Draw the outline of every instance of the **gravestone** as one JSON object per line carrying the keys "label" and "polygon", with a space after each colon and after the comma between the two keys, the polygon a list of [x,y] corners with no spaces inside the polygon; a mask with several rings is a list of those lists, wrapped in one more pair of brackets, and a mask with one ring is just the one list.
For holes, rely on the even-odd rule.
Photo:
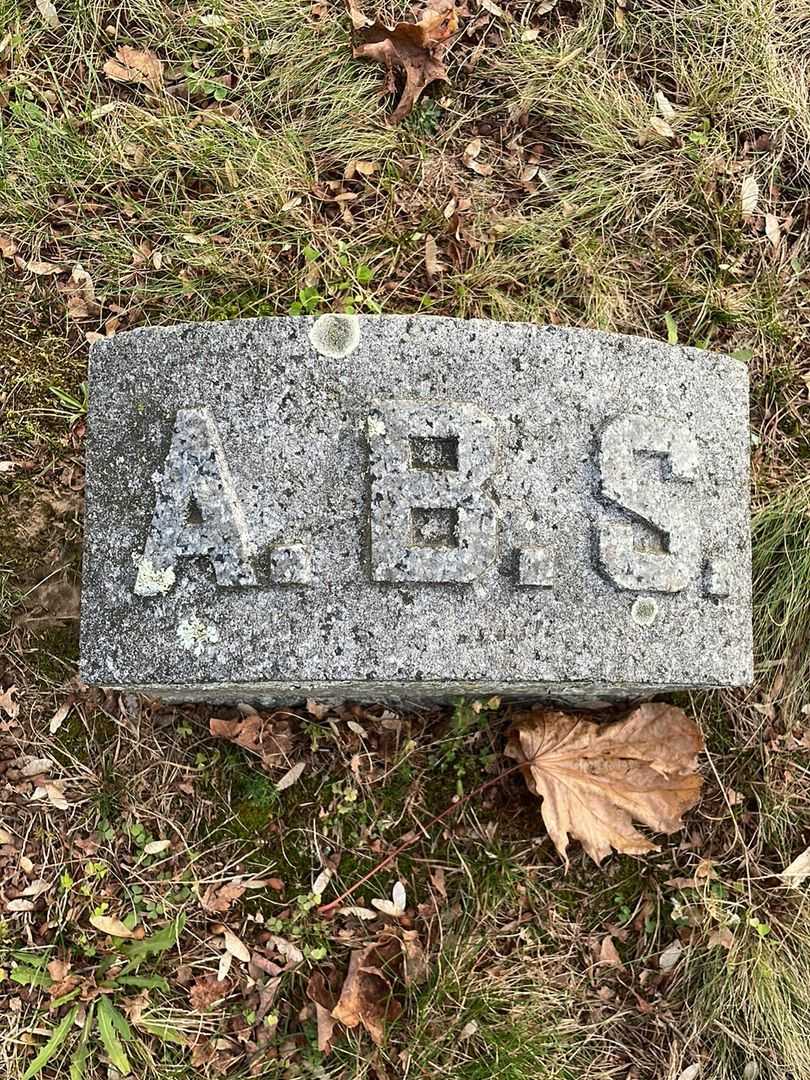
{"label": "gravestone", "polygon": [[325,317],[268,319],[135,330],[95,345],[91,355],[86,548],[82,618],[82,675],[87,682],[136,689],[172,700],[287,702],[304,699],[445,700],[463,692],[587,703],[631,698],[679,688],[742,685],[752,678],[747,370],[732,358],[640,339],[581,330],[425,317]]}

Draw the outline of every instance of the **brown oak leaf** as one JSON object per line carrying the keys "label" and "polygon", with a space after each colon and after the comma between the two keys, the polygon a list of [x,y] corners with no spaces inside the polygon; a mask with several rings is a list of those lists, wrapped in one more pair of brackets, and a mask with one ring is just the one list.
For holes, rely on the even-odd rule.
{"label": "brown oak leaf", "polygon": [[391,1022],[399,1016],[402,1007],[393,997],[391,982],[384,972],[385,965],[397,956],[400,950],[399,944],[395,938],[389,938],[382,942],[373,944],[361,950],[353,950],[350,957],[349,966],[338,1001],[332,1012],[331,1016],[351,1029],[362,1024],[377,1045],[383,1045],[386,1022]]}
{"label": "brown oak leaf", "polygon": [[598,864],[612,849],[633,855],[660,850],[631,824],[638,820],[656,832],[671,833],[682,827],[681,815],[697,803],[703,781],[697,771],[697,755],[704,747],[697,724],[681,709],[661,703],[647,703],[632,710],[625,718],[602,725],[579,716],[544,708],[515,714],[505,753],[520,763],[530,791],[542,798],[541,814],[549,834],[566,865],[569,836],[579,840],[589,856]]}
{"label": "brown oak leaf", "polygon": [[289,764],[289,756],[294,744],[292,727],[287,720],[273,720],[273,715],[263,716],[256,712],[232,720],[226,720],[214,717],[209,719],[209,729],[212,736],[225,738],[259,756],[265,769]]}
{"label": "brown oak leaf", "polygon": [[131,83],[143,83],[155,92],[160,89],[163,79],[163,64],[152,50],[141,50],[128,46],[121,46],[116,52],[116,57],[106,61],[103,67],[104,74],[115,81]]}
{"label": "brown oak leaf", "polygon": [[[398,103],[389,119],[390,124],[396,124],[410,113],[424,89],[433,81],[449,81],[443,60],[444,42],[458,29],[458,17],[453,0],[431,0],[429,8],[417,23],[399,22],[392,29],[378,20],[368,27],[357,30],[357,43],[353,50],[353,57],[383,64],[387,72],[383,93],[393,93],[396,89],[395,70],[404,73],[404,86]],[[355,25],[358,21],[353,14]]]}

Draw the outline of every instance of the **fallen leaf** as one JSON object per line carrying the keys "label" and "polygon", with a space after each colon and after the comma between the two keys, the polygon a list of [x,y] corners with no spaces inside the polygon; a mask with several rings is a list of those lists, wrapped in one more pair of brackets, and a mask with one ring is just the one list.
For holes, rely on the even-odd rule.
{"label": "fallen leaf", "polygon": [[246,889],[245,884],[227,883],[220,885],[210,885],[201,899],[201,905],[208,912],[220,914],[224,914],[229,910],[233,903],[243,895]]}
{"label": "fallen leaf", "polygon": [[18,691],[16,686],[11,686],[0,695],[0,709],[4,712],[12,719],[16,719],[19,713],[19,702],[17,698]]}
{"label": "fallen leaf", "polygon": [[51,0],[36,0],[36,6],[43,20],[48,27],[52,29],[58,29],[60,22],[57,11]]}
{"label": "fallen leaf", "polygon": [[223,932],[226,951],[239,960],[245,963],[250,962],[250,952],[241,940],[231,931],[227,927],[223,927]]}
{"label": "fallen leaf", "polygon": [[263,716],[252,710],[247,715],[234,720],[225,720],[213,717],[209,721],[209,729],[212,736],[225,738],[260,757],[263,765],[266,769],[276,768],[286,763],[293,748],[294,742],[292,728],[289,722],[284,720],[277,721],[271,716]]}
{"label": "fallen leaf", "polygon": [[278,935],[271,935],[270,941],[275,949],[286,962],[288,967],[294,966],[303,962],[304,956],[301,950],[286,939]]}
{"label": "fallen leaf", "polygon": [[143,849],[144,854],[151,856],[162,853],[169,849],[171,846],[171,840],[167,839],[163,839],[150,842],[145,845]]}
{"label": "fallen leaf", "polygon": [[507,21],[512,21],[511,16],[491,0],[478,0],[479,7],[498,18],[502,18]]}
{"label": "fallen leaf", "polygon": [[383,899],[372,899],[371,904],[378,910],[392,917],[398,918],[405,913],[406,897],[405,889],[401,882],[397,881],[393,887],[391,900]]}
{"label": "fallen leaf", "polygon": [[741,187],[741,210],[744,215],[749,216],[756,212],[759,196],[759,186],[756,179],[752,176],[748,175],[743,179]]}
{"label": "fallen leaf", "polygon": [[662,952],[659,958],[659,968],[663,971],[668,971],[675,967],[683,950],[683,947],[680,941],[676,939]]}
{"label": "fallen leaf", "polygon": [[378,918],[378,912],[374,910],[360,906],[349,906],[339,908],[338,912],[343,915],[352,916],[365,921],[370,921]]}
{"label": "fallen leaf", "polygon": [[6,235],[0,233],[0,255],[5,258],[12,258],[17,250],[17,245],[15,241]]}
{"label": "fallen leaf", "polygon": [[697,726],[682,709],[660,703],[648,703],[635,708],[624,719],[601,725],[571,714],[544,708],[516,714],[504,753],[519,762],[530,791],[542,797],[541,814],[550,836],[567,865],[569,836],[580,840],[586,852],[597,864],[613,850],[629,854],[641,854],[659,849],[631,825],[636,819],[657,832],[671,833],[682,827],[681,815],[697,802],[703,780],[697,772],[697,756],[704,744]]}
{"label": "fallen leaf", "polygon": [[13,913],[23,913],[32,911],[34,908],[34,904],[32,901],[24,899],[15,899],[9,901],[6,905],[6,911]]}
{"label": "fallen leaf", "polygon": [[699,1075],[701,1067],[699,1062],[691,1065],[681,1072],[677,1080],[696,1080],[696,1077]]}
{"label": "fallen leaf", "polygon": [[30,778],[49,773],[54,764],[53,760],[47,757],[30,757],[20,766],[20,775],[24,778]]}
{"label": "fallen leaf", "polygon": [[9,831],[4,828],[0,827],[0,845],[14,845],[14,837]]}
{"label": "fallen leaf", "polygon": [[360,30],[373,25],[373,20],[369,19],[362,10],[358,0],[348,0],[347,7],[352,24],[355,30]]}
{"label": "fallen leaf", "polygon": [[427,961],[425,951],[418,934],[417,930],[402,930],[400,939],[403,957],[403,973],[406,986],[416,985],[424,981],[427,974]]}
{"label": "fallen leaf", "polygon": [[89,921],[93,927],[101,932],[110,936],[128,939],[135,938],[137,933],[128,927],[119,919],[115,917],[100,915],[91,915]]}
{"label": "fallen leaf", "polygon": [[432,280],[440,274],[444,269],[444,265],[439,261],[437,244],[434,238],[431,234],[426,234],[425,239],[425,267],[428,278]]}
{"label": "fallen leaf", "polygon": [[600,950],[598,964],[608,966],[621,970],[625,969],[623,963],[611,935],[606,935],[602,940]]}
{"label": "fallen leaf", "polygon": [[673,129],[666,119],[659,117],[653,116],[650,121],[649,127],[657,134],[663,138],[670,139],[675,138],[675,133]]}
{"label": "fallen leaf", "polygon": [[282,791],[290,787],[296,783],[301,776],[305,769],[305,762],[300,762],[293,766],[277,781],[276,785],[277,791]]}
{"label": "fallen leaf", "polygon": [[709,947],[721,946],[727,949],[731,948],[734,942],[734,937],[732,931],[726,926],[714,931],[709,935],[708,942]]}
{"label": "fallen leaf", "polygon": [[676,116],[676,112],[674,108],[664,92],[659,90],[655,95],[656,103],[660,113],[664,120],[669,121],[673,120]]}
{"label": "fallen leaf", "polygon": [[58,982],[66,978],[70,971],[72,964],[68,962],[59,959],[55,959],[47,964],[46,968],[51,978],[56,982]]}
{"label": "fallen leaf", "polygon": [[313,883],[311,892],[316,895],[322,896],[333,876],[333,871],[328,867],[321,871]]}
{"label": "fallen leaf", "polygon": [[324,1054],[330,1054],[332,1047],[332,1038],[336,1020],[331,1013],[337,1004],[338,998],[337,972],[335,968],[330,966],[325,973],[321,971],[316,971],[311,974],[306,987],[307,997],[314,1003],[316,1011],[318,1049]]}
{"label": "fallen leaf", "polygon": [[52,736],[58,731],[68,714],[73,703],[69,701],[61,706],[53,716],[49,722],[49,731]]}
{"label": "fallen leaf", "polygon": [[60,264],[56,264],[48,261],[40,260],[34,260],[25,264],[25,268],[30,272],[38,276],[48,276],[58,274],[62,272],[63,268]]}
{"label": "fallen leaf", "polygon": [[770,213],[765,213],[765,233],[774,250],[778,249],[781,237],[779,220],[777,216]]}
{"label": "fallen leaf", "polygon": [[163,64],[152,50],[141,50],[127,46],[121,46],[116,52],[116,57],[105,62],[103,70],[106,75],[115,81],[128,83],[145,84],[155,92],[159,90],[163,81]]}
{"label": "fallen leaf", "polygon": [[30,884],[23,890],[21,896],[30,897],[34,899],[45,893],[53,886],[53,881],[49,882],[44,879],[38,879]]}
{"label": "fallen leaf", "polygon": [[41,801],[46,800],[52,807],[62,810],[68,810],[69,804],[64,795],[65,781],[47,781],[42,785],[37,787],[31,795],[32,801]]}
{"label": "fallen leaf", "polygon": [[421,20],[416,23],[401,22],[390,28],[379,20],[365,28],[359,28],[358,42],[353,51],[354,58],[383,64],[387,72],[384,93],[390,93],[396,89],[394,71],[404,72],[405,82],[398,104],[389,118],[390,124],[396,124],[410,113],[425,88],[433,81],[450,82],[443,62],[444,42],[458,29],[458,18],[453,0],[433,0]]}
{"label": "fallen leaf", "polygon": [[471,160],[477,158],[480,153],[482,146],[482,142],[480,138],[475,138],[466,145],[463,155],[465,161]]}
{"label": "fallen leaf", "polygon": [[810,875],[810,847],[809,847],[789,864],[778,876],[788,885],[795,888],[799,888]]}
{"label": "fallen leaf", "polygon": [[224,982],[230,970],[233,958],[233,954],[226,950],[222,954],[219,961],[217,975],[217,982],[221,983]]}
{"label": "fallen leaf", "polygon": [[400,947],[393,937],[381,943],[374,943],[361,950],[353,950],[350,956],[349,967],[337,1004],[332,1011],[332,1017],[352,1029],[362,1024],[377,1045],[383,1045],[385,1032],[385,1023],[394,1021],[401,1013],[401,1006],[393,997],[391,984],[382,969],[395,956]]}
{"label": "fallen leaf", "polygon": [[443,899],[447,899],[447,892],[444,867],[438,866],[430,873],[430,880],[440,894]]}
{"label": "fallen leaf", "polygon": [[232,988],[232,984],[219,981],[215,975],[208,975],[203,977],[198,977],[188,991],[189,1001],[192,1009],[203,1013],[214,1004],[227,996]]}

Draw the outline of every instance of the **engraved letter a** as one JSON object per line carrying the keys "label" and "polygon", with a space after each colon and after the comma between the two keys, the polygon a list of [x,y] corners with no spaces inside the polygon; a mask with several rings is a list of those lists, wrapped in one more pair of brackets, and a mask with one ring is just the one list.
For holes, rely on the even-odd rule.
{"label": "engraved letter a", "polygon": [[213,566],[217,584],[221,586],[253,585],[257,582],[250,560],[254,552],[241,505],[236,494],[217,427],[208,408],[178,410],[163,472],[155,476],[157,495],[154,514],[135,585],[135,592],[142,596],[167,592],[174,581],[174,566],[178,558],[207,557]]}

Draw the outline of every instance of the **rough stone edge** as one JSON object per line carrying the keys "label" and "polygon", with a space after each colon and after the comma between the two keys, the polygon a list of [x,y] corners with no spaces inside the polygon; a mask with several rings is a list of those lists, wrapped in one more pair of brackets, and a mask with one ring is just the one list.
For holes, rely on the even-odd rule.
{"label": "rough stone edge", "polygon": [[[419,314],[395,314],[361,314],[357,316],[361,331],[361,345],[363,326],[378,321],[427,321],[445,324],[450,323],[465,327],[493,327],[528,328],[547,331],[565,336],[571,335],[589,340],[597,339],[614,345],[624,342],[643,343],[659,351],[678,350],[695,362],[714,364],[718,361],[731,372],[744,375],[747,387],[750,383],[748,365],[725,353],[683,345],[670,345],[660,339],[575,326],[558,326],[542,323]],[[109,351],[115,351],[122,342],[134,336],[172,336],[186,331],[221,330],[225,327],[241,326],[247,329],[275,323],[301,323],[307,336],[302,336],[302,343],[313,349],[307,335],[320,317],[279,315],[216,321],[187,322],[164,325],[149,325],[118,333],[93,344],[89,352],[90,372],[90,393],[92,394],[92,369],[94,358],[98,361]]]}
{"label": "rough stone edge", "polygon": [[506,701],[533,701],[585,708],[601,708],[648,699],[658,694],[669,694],[696,689],[717,689],[720,684],[707,684],[699,687],[683,684],[630,684],[626,685],[591,683],[529,682],[506,684],[490,681],[414,681],[396,682],[316,681],[297,683],[283,682],[231,683],[200,683],[192,687],[168,684],[109,685],[105,688],[136,693],[171,703],[196,702],[218,705],[245,703],[263,706],[294,705],[310,698],[326,703],[340,704],[348,700],[364,703],[386,703],[404,706],[422,706],[438,703],[449,703],[461,697],[467,699],[497,696]]}

